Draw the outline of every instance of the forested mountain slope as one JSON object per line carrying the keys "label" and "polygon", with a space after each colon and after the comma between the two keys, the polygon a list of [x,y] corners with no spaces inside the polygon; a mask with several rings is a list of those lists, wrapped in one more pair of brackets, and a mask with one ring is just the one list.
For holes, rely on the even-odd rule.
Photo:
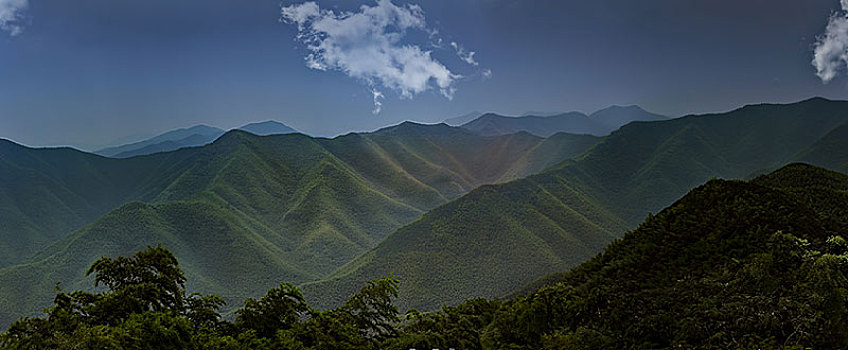
{"label": "forested mountain slope", "polygon": [[[2,159],[16,159],[16,166],[38,175],[14,177],[0,186],[41,175],[55,185],[43,191],[46,195],[26,212],[8,210],[0,214],[46,224],[35,233],[50,236],[40,241],[9,241],[9,250],[36,249],[51,241],[60,240],[31,257],[19,256],[16,265],[0,269],[0,293],[9,301],[0,303],[0,312],[5,323],[17,315],[34,313],[50,299],[47,294],[30,293],[39,285],[51,285],[59,281],[72,288],[81,284],[80,273],[90,259],[105,255],[125,255],[151,244],[164,243],[179,254],[195,284],[189,287],[219,293],[233,301],[263,291],[280,279],[303,282],[323,277],[381,241],[389,232],[408,223],[431,208],[458,197],[481,184],[505,181],[539,170],[564,158],[580,154],[599,140],[593,137],[566,135],[545,139],[524,133],[494,137],[480,137],[462,129],[439,125],[429,126],[407,123],[368,134],[352,134],[332,139],[318,139],[299,134],[262,137],[239,131],[229,132],[208,146],[119,160],[100,157],[69,150],[34,150],[10,144]],[[68,197],[89,196],[98,209],[61,216],[64,230],[54,230],[48,225],[55,217],[41,208],[80,207],[76,202],[64,203],[51,194],[69,192]],[[92,165],[77,168],[83,161],[71,161],[43,166],[42,155],[67,151]],[[9,224],[0,231],[3,237],[38,237]],[[13,192],[7,203],[25,203],[35,190]],[[146,203],[129,203],[73,233],[67,232],[126,202],[135,200]],[[98,192],[115,198],[107,203],[99,202]]]}
{"label": "forested mountain slope", "polygon": [[47,149],[28,148],[0,139],[0,267],[16,263],[72,231],[130,200],[151,200],[183,171],[195,152],[191,151],[165,155],[152,159],[114,160],[67,148]]}
{"label": "forested mountain slope", "polygon": [[400,286],[399,306],[427,309],[458,302],[468,297],[495,297],[505,295],[540,277],[572,267],[597,253],[606,244],[640,222],[647,216],[672,203],[691,189],[715,177],[731,179],[745,177],[762,169],[774,169],[794,161],[800,153],[828,137],[834,129],[848,121],[848,102],[813,99],[789,105],[763,105],[747,106],[729,113],[687,117],[659,122],[636,122],[623,126],[579,159],[565,162],[543,173],[506,184],[482,187],[453,202],[436,208],[417,221],[396,231],[374,249],[342,267],[329,280],[303,285],[304,292],[312,302],[330,306],[344,299],[363,281],[390,274],[406,283]]}
{"label": "forested mountain slope", "polygon": [[599,349],[645,348],[774,348],[797,346],[801,348],[844,348],[848,343],[844,329],[848,322],[845,260],[848,255],[846,216],[848,205],[848,175],[796,163],[750,182],[713,180],[697,188],[608,247],[605,252],[564,275],[561,282],[507,302],[485,332],[489,338],[484,340],[494,349],[516,346],[535,348],[580,348],[589,344]]}
{"label": "forested mountain slope", "polygon": [[216,296],[186,293],[185,276],[173,253],[162,247],[148,247],[131,256],[99,258],[88,270],[102,286],[95,294],[83,291],[59,292],[44,316],[19,320],[0,336],[0,347],[12,349],[48,348],[291,349],[487,349],[842,349],[848,347],[848,267],[848,242],[844,237],[848,230],[848,175],[795,163],[749,182],[714,179],[695,189],[606,248],[604,252],[540,287],[528,288],[525,295],[502,300],[475,298],[430,312],[411,311],[403,315],[393,303],[399,280],[388,278],[370,281],[338,307],[319,311],[307,303],[296,286],[282,281],[258,299],[246,299],[233,320],[219,313],[222,303]]}

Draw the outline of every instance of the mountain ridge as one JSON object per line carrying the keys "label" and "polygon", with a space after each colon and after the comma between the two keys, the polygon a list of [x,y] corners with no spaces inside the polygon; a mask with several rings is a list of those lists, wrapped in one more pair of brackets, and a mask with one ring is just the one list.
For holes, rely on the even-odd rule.
{"label": "mountain ridge", "polygon": [[[283,278],[300,283],[323,276],[378,243],[388,232],[411,221],[433,207],[457,197],[483,183],[494,183],[537,171],[571,154],[579,154],[599,140],[593,137],[561,135],[551,141],[524,133],[494,137],[480,137],[465,130],[441,125],[430,126],[408,123],[369,134],[351,134],[330,139],[314,138],[301,134],[258,136],[238,129],[226,133],[209,145],[126,159],[115,159],[92,155],[84,156],[120,168],[124,164],[132,164],[137,168],[125,170],[137,177],[121,190],[123,203],[139,199],[133,195],[144,192],[143,201],[120,206],[103,214],[80,217],[74,224],[93,216],[92,222],[64,237],[55,234],[57,241],[27,259],[0,269],[0,295],[21,296],[23,303],[0,305],[0,319],[7,323],[12,316],[34,312],[50,298],[21,291],[35,290],[35,284],[62,282],[71,288],[85,285],[79,274],[86,259],[137,250],[146,244],[167,243],[184,258],[188,274],[196,278],[192,289],[214,290],[231,302],[273,286],[272,279]],[[218,242],[218,252],[190,237],[201,237],[204,229],[210,242]],[[225,272],[234,270],[256,272],[242,276]],[[220,265],[215,256],[227,256]]]}
{"label": "mountain ridge", "polygon": [[[99,155],[115,158],[127,158],[177,150],[181,148],[202,146],[211,143],[228,131],[222,129],[201,124],[190,127],[175,129],[145,140],[128,144],[106,148],[92,152]],[[268,120],[269,121],[250,123],[231,130],[243,130],[261,136],[265,136],[279,134],[298,133],[298,131],[278,121]]]}
{"label": "mountain ridge", "polygon": [[[137,152],[140,149],[169,141],[179,144],[181,140],[196,135],[202,135],[206,137],[203,141],[209,140],[210,142],[225,132],[222,129],[201,124],[195,126],[184,128],[180,128],[166,132],[145,140],[123,145],[106,148],[92,152],[96,154],[111,157],[123,153]],[[186,143],[187,146],[195,146],[200,144],[192,144]]]}
{"label": "mountain ridge", "polygon": [[629,106],[611,106],[597,111],[589,115],[579,112],[569,112],[543,116],[527,115],[516,117],[511,117],[490,113],[486,113],[460,126],[484,136],[500,135],[523,131],[539,136],[548,137],[558,132],[564,132],[576,134],[587,134],[597,136],[605,136],[624,125],[631,122],[646,121],[656,121],[670,119],[664,116],[648,112],[638,106],[633,105]]}
{"label": "mountain ridge", "polygon": [[[758,170],[779,167],[797,160],[797,155],[815,144],[848,120],[848,101],[808,100],[793,104],[744,107],[727,113],[685,117],[661,121],[630,123],[617,130],[579,157],[554,165],[542,173],[504,184],[481,187],[452,202],[435,208],[418,220],[392,233],[380,245],[334,272],[328,279],[302,285],[306,297],[316,305],[331,306],[352,292],[345,288],[379,276],[391,274],[407,283],[399,286],[399,303],[402,307],[428,310],[471,297],[499,297],[549,273],[564,270],[594,255],[604,245],[639,223],[647,216],[669,205],[693,188],[713,178],[743,178]],[[480,242],[491,242],[501,248],[479,248]],[[540,237],[546,237],[547,247],[536,245]],[[419,242],[421,237],[429,237],[426,246]],[[504,271],[499,266],[522,266]],[[547,255],[534,255],[527,252],[547,252]],[[488,237],[501,237],[493,242]],[[451,281],[446,286],[438,281]]]}
{"label": "mountain ridge", "polygon": [[538,348],[544,344],[596,344],[601,348],[732,348],[744,343],[756,348],[804,347],[813,348],[843,348],[848,342],[844,336],[845,308],[840,306],[844,297],[844,272],[835,261],[845,256],[844,236],[848,231],[846,222],[837,223],[829,220],[829,213],[836,209],[844,217],[848,199],[843,190],[848,187],[848,175],[803,164],[792,164],[750,181],[714,179],[692,190],[656,215],[652,216],[596,256],[548,284],[506,302],[480,340],[508,347]]}
{"label": "mountain ridge", "polygon": [[[62,239],[52,227],[33,227],[31,238],[48,232],[55,235],[37,244],[53,243],[29,259],[0,267],[0,295],[25,296],[24,302],[0,305],[0,320],[32,313],[49,301],[49,294],[26,294],[38,285],[61,279],[69,287],[83,285],[76,270],[103,254],[123,255],[144,247],[108,244],[110,240],[138,244],[168,242],[181,254],[195,283],[191,289],[221,293],[229,301],[263,290],[277,277],[303,284],[307,297],[332,301],[344,296],[348,287],[392,271],[407,283],[400,285],[401,306],[428,309],[471,296],[502,296],[550,272],[565,270],[596,254],[605,244],[695,187],[714,177],[739,178],[791,162],[805,154],[823,154],[830,167],[841,167],[839,158],[827,158],[827,140],[841,141],[840,133],[848,115],[848,102],[813,100],[791,104],[744,107],[727,113],[627,124],[603,139],[585,135],[556,134],[546,139],[524,132],[488,137],[445,125],[401,124],[370,133],[354,133],[330,139],[296,134],[260,137],[244,131],[229,131],[210,145],[126,159],[112,159],[70,150],[37,150],[0,144],[0,174],[10,178],[0,182],[0,215],[5,223],[20,225],[63,223],[60,228],[82,227]],[[240,252],[231,256],[208,248],[191,250],[204,231],[223,252]],[[17,197],[21,193],[44,193],[31,204]],[[18,244],[8,232],[0,230],[5,244]],[[341,294],[321,295],[315,292],[329,286]],[[15,183],[23,179],[41,179],[30,183]],[[40,213],[39,208],[50,208],[54,212]],[[521,268],[503,269],[508,263]]]}

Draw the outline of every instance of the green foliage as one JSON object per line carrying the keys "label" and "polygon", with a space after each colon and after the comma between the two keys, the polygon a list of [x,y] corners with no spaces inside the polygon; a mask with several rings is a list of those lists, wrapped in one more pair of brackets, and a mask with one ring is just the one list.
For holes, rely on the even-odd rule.
{"label": "green foliage", "polygon": [[[770,169],[775,169],[802,158],[804,152],[823,139],[833,146],[816,153],[818,162],[833,158],[835,167],[848,147],[838,148],[844,141],[847,102],[813,99],[788,105],[753,105],[723,114],[688,116],[667,121],[631,123],[614,132],[581,156],[554,166],[539,174],[507,183],[477,188],[459,199],[435,208],[416,221],[393,232],[375,248],[342,267],[321,281],[303,285],[304,294],[309,302],[329,307],[339,305],[353,287],[377,276],[392,274],[404,282],[399,289],[398,307],[432,310],[444,304],[456,304],[469,297],[500,297],[511,294],[539,278],[573,268],[599,252],[614,239],[634,228],[648,216],[672,204],[692,189],[714,178],[739,179]],[[831,194],[819,199],[814,193],[807,198],[808,204],[826,207],[831,220],[848,222],[848,209],[829,203],[848,194]]]}
{"label": "green foliage", "polygon": [[[220,298],[185,293],[183,273],[172,254],[161,247],[149,248],[128,258],[100,258],[89,270],[106,289],[98,293],[81,292],[59,293],[44,317],[21,319],[0,337],[0,346],[9,349],[49,348],[170,349],[452,349],[807,349],[840,349],[848,346],[848,232],[848,227],[830,216],[828,205],[848,206],[841,194],[848,177],[804,165],[793,165],[750,182],[714,180],[696,189],[606,248],[605,252],[561,275],[560,281],[505,301],[476,298],[432,312],[409,311],[402,319],[394,302],[400,283],[392,277],[371,281],[336,308],[319,311],[308,306],[296,285],[282,282],[258,300],[247,299],[232,323],[219,316]],[[808,197],[833,199],[810,206]]]}
{"label": "green foliage", "polygon": [[192,293],[185,299],[186,307],[185,315],[192,325],[194,334],[203,334],[219,330],[222,326],[218,310],[226,304],[220,296],[216,295],[203,295],[199,293]]}
{"label": "green foliage", "polygon": [[[808,207],[806,197],[832,198],[828,205],[848,206],[840,194],[848,177],[807,166],[793,165],[749,183],[714,180],[692,192],[607,248],[605,252],[562,276],[561,281],[505,303],[486,330],[483,342],[491,349],[523,348],[596,349],[651,348],[755,349],[760,348],[845,348],[848,344],[848,271],[844,237],[848,227],[829,219],[827,203]],[[821,179],[838,180],[823,186]]]}
{"label": "green foliage", "polygon": [[[160,242],[180,256],[188,278],[187,290],[219,294],[232,307],[277,285],[282,279],[302,286],[306,299],[319,307],[337,307],[369,279],[392,274],[406,282],[398,287],[398,307],[432,310],[444,304],[456,304],[470,296],[500,298],[543,276],[571,268],[597,253],[613,239],[710,178],[741,178],[800,159],[840,169],[845,127],[845,103],[816,99],[794,104],[749,106],[726,114],[687,117],[660,122],[628,124],[604,139],[560,133],[544,139],[524,133],[482,138],[464,129],[406,123],[373,133],[347,135],[331,139],[292,135],[260,137],[241,132],[229,132],[211,145],[127,159],[109,159],[67,149],[31,149],[3,141],[0,150],[0,328],[20,315],[34,315],[51,301],[50,288],[58,281],[71,290],[88,288],[83,273],[88,263],[102,256],[126,255]],[[501,185],[477,187],[524,177],[547,168],[543,174]],[[832,220],[845,220],[839,209],[833,209]]]}
{"label": "green foliage", "polygon": [[499,309],[501,305],[500,301],[480,298],[466,300],[467,301],[455,307],[445,307],[435,312],[422,313],[411,309],[406,315],[406,319],[398,336],[387,340],[383,345],[383,349],[405,350],[410,349],[446,349],[450,348],[474,350],[483,349],[480,339],[485,329],[492,321],[495,314]]}
{"label": "green foliage", "polygon": [[364,337],[378,341],[395,334],[394,326],[399,319],[397,307],[392,303],[392,299],[397,297],[397,287],[398,281],[392,278],[385,278],[379,280],[369,281],[358,293],[354,295],[342,306],[341,310],[351,315]]}
{"label": "green foliage", "polygon": [[165,349],[186,349],[191,345],[192,335],[209,328],[201,326],[218,320],[217,310],[222,304],[214,297],[193,296],[186,298],[184,288],[185,278],[172,253],[160,246],[138,252],[132,257],[102,258],[94,263],[88,272],[95,274],[95,284],[103,284],[107,289],[99,294],[80,291],[57,294],[53,305],[45,310],[47,317],[22,319],[14,323],[0,340],[0,344],[5,348],[117,348],[140,349],[152,348]]}
{"label": "green foliage", "polygon": [[236,329],[255,331],[258,336],[266,338],[272,338],[278,330],[288,330],[302,318],[308,310],[308,306],[305,302],[302,295],[295,285],[288,283],[281,283],[279,287],[269,290],[267,294],[259,300],[247,299],[243,308],[237,311],[237,316],[235,320]]}
{"label": "green foliage", "polygon": [[[398,307],[431,310],[472,297],[499,297],[516,291],[539,277],[573,268],[648,215],[674,202],[690,189],[712,178],[742,178],[815,153],[820,159],[840,149],[845,103],[816,99],[796,104],[750,106],[722,115],[693,116],[655,123],[634,123],[623,127],[576,159],[555,165],[539,175],[499,185],[477,187],[484,184],[511,180],[552,164],[561,155],[577,155],[597,140],[563,135],[542,139],[523,133],[489,138],[446,127],[405,124],[370,134],[354,134],[332,139],[315,139],[300,135],[258,137],[233,131],[210,146],[123,160],[107,159],[69,150],[37,150],[0,142],[0,260],[0,296],[0,326],[22,315],[37,315],[38,309],[49,304],[56,280],[72,291],[56,303],[64,305],[57,321],[91,306],[143,296],[151,300],[161,292],[144,285],[99,299],[84,278],[87,264],[103,256],[125,255],[162,242],[183,260],[187,290],[219,293],[232,308],[285,280],[302,285],[305,298],[317,307],[336,307],[336,315],[315,317],[313,327],[339,329],[334,322],[350,327],[337,338],[353,344],[363,339],[359,326],[337,320],[350,313],[339,310],[356,288],[377,276],[393,275],[405,282],[397,286]],[[831,183],[808,180],[770,185],[758,178],[753,185],[777,189],[817,217],[795,225],[763,225],[762,231],[744,233],[765,236],[781,231],[807,240],[814,250],[838,256],[838,245],[824,243],[796,230],[815,220],[827,236],[838,236],[846,222],[845,190],[827,191]],[[513,316],[550,330],[520,335],[533,344],[567,344],[600,334],[599,344],[613,337],[596,328],[561,328],[541,322],[537,315],[556,312],[538,300],[532,308],[519,308]],[[637,335],[666,327],[665,335],[675,332],[674,316],[663,315],[633,326]],[[698,250],[710,244],[691,239],[644,244],[655,250],[670,242],[679,250],[694,242],[692,257],[710,257],[717,249]],[[756,210],[741,218],[728,210],[707,213],[745,226],[760,219]],[[229,335],[221,344],[276,341],[248,331]],[[199,315],[190,325],[193,330],[228,328]],[[748,262],[744,255],[735,259],[776,272],[768,255]],[[748,246],[733,240],[717,240],[722,249],[747,252]],[[663,307],[645,297],[633,299],[633,310]],[[776,341],[767,339],[744,339],[737,342],[752,346]],[[104,335],[104,329],[76,327],[73,331]],[[702,260],[703,265],[725,267],[726,261]],[[123,306],[126,314],[153,304]],[[519,332],[518,327],[508,330],[492,328],[490,339],[500,332]],[[713,238],[720,229],[696,231]],[[788,218],[809,218],[813,216],[784,212]],[[762,288],[773,286],[775,280],[760,279]],[[643,339],[645,348],[661,342],[656,339]],[[692,258],[672,262],[687,267]],[[697,217],[683,220],[697,227]],[[512,318],[495,318],[493,322],[506,322]]]}
{"label": "green foliage", "polygon": [[392,303],[398,282],[392,278],[370,281],[343,306],[332,310],[320,311],[309,308],[297,287],[290,283],[282,283],[258,300],[247,299],[232,323],[224,320],[218,311],[224,302],[217,296],[206,296],[195,293],[187,296],[184,288],[185,278],[172,253],[161,246],[138,252],[132,257],[100,258],[88,270],[95,275],[95,283],[103,285],[107,289],[98,293],[81,292],[59,293],[44,317],[19,319],[0,338],[0,346],[4,349],[42,349],[46,348],[69,349],[81,348],[96,349],[379,349],[382,341],[397,335],[395,328],[399,321],[397,309]]}
{"label": "green foliage", "polygon": [[177,265],[177,261],[173,254],[160,246],[136,253],[132,258],[120,257],[113,259],[105,257],[95,262],[86,273],[86,275],[95,274],[95,287],[101,284],[105,286],[110,290],[119,292],[106,303],[114,305],[112,311],[117,307],[126,309],[128,314],[136,313],[149,310],[157,312],[168,310],[180,309],[184,307],[184,296],[185,278],[183,272]]}
{"label": "green foliage", "polygon": [[407,123],[373,133],[347,135],[331,139],[292,135],[261,137],[242,132],[229,132],[211,145],[127,159],[105,158],[67,149],[32,149],[0,140],[0,252],[0,329],[22,314],[34,315],[51,301],[50,287],[60,280],[67,289],[86,289],[90,284],[82,278],[89,262],[104,256],[129,255],[149,245],[163,244],[183,259],[189,290],[220,294],[232,306],[249,297],[256,297],[283,280],[298,284],[322,278],[380,242],[388,233],[414,220],[425,211],[456,198],[482,184],[506,181],[530,174],[583,152],[600,140],[596,137],[564,134],[545,139],[526,134],[482,138],[463,129]]}

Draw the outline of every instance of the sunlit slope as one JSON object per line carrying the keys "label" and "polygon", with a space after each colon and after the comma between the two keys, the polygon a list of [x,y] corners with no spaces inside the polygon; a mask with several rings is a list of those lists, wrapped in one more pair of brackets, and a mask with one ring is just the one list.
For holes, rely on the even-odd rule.
{"label": "sunlit slope", "polygon": [[3,298],[0,302],[4,323],[20,316],[37,314],[40,306],[52,298],[54,284],[62,281],[61,288],[70,290],[90,288],[91,281],[81,279],[92,258],[143,248],[149,245],[162,244],[186,259],[184,267],[187,276],[194,277],[189,287],[194,290],[206,290],[223,295],[230,302],[260,293],[280,280],[308,280],[313,277],[286,260],[294,246],[289,238],[273,231],[240,213],[206,202],[198,201],[180,202],[152,205],[136,202],[128,204],[104,216],[93,223],[67,237],[31,259],[31,263],[0,269],[0,294]]}
{"label": "sunlit slope", "polygon": [[401,281],[400,298],[402,306],[427,309],[458,302],[469,297],[503,295],[544,275],[566,269],[595,254],[607,243],[635,226],[647,216],[674,202],[688,191],[714,177],[740,178],[762,169],[775,169],[794,160],[797,154],[815,144],[848,120],[848,103],[814,99],[790,105],[766,105],[748,106],[729,113],[686,117],[669,121],[631,123],[616,131],[576,161],[566,161],[541,174],[502,185],[481,188],[453,202],[435,209],[417,221],[396,231],[376,248],[338,270],[329,280],[304,286],[306,293],[314,302],[329,305],[348,296],[352,287],[372,278],[392,273]]}
{"label": "sunlit slope", "polygon": [[[197,282],[192,288],[220,293],[230,301],[260,292],[279,281],[305,282],[325,276],[382,241],[388,233],[411,222],[427,210],[458,197],[477,186],[539,170],[563,156],[582,153],[598,139],[579,137],[584,142],[569,142],[567,137],[548,140],[527,134],[481,137],[457,128],[406,124],[369,134],[353,134],[333,139],[318,139],[298,134],[262,137],[239,131],[229,132],[208,146],[121,160],[97,158],[139,178],[128,177],[126,200],[142,199],[151,204],[135,203],[117,210],[64,238],[32,257],[0,271],[0,279],[9,308],[0,302],[0,315],[5,323],[22,313],[36,312],[50,301],[50,296],[30,293],[38,286],[59,281],[78,286],[80,272],[88,263],[104,255],[128,254],[146,245],[165,244],[175,251]],[[147,169],[148,164],[158,164],[159,168]],[[522,163],[522,159],[534,159],[534,163]],[[238,279],[230,270],[243,274]],[[122,169],[124,163],[136,168]]]}
{"label": "sunlit slope", "polygon": [[19,262],[39,249],[126,202],[133,199],[150,200],[178,175],[190,162],[194,152],[190,151],[162,156],[155,159],[117,160],[102,157],[67,148],[51,149],[36,149],[24,147],[5,140],[0,140],[0,267]]}

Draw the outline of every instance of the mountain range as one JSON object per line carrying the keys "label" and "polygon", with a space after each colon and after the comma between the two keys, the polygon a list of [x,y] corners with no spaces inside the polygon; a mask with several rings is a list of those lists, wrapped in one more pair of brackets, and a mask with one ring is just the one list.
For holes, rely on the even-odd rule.
{"label": "mountain range", "polygon": [[451,126],[460,126],[476,119],[483,115],[483,113],[476,111],[475,111],[456,117],[455,117],[444,120],[444,124]]}
{"label": "mountain range", "polygon": [[397,348],[444,348],[457,344],[475,344],[474,348],[521,349],[671,349],[680,348],[835,349],[847,347],[845,302],[847,281],[844,261],[848,255],[848,175],[803,164],[793,164],[747,181],[713,179],[695,188],[584,263],[575,268],[532,285],[503,301],[470,299],[454,307],[446,307],[433,314],[415,317]]}
{"label": "mountain range", "polygon": [[[576,134],[588,134],[598,136],[603,136],[628,123],[635,121],[651,121],[667,119],[667,117],[647,112],[637,106],[612,106],[587,115],[578,112],[564,113],[546,113],[526,114],[519,117],[506,117],[491,113],[484,114],[476,111],[458,117],[445,120],[445,124],[452,126],[459,126],[483,136],[493,136],[510,134],[524,131],[542,137],[548,137],[560,132]],[[176,150],[180,148],[202,146],[210,143],[225,133],[225,130],[204,125],[199,125],[188,128],[173,130],[143,141],[100,149],[93,153],[114,158],[126,158]],[[244,125],[236,129],[262,136],[278,134],[298,133],[299,131],[276,121],[267,121]]]}
{"label": "mountain range", "polygon": [[648,112],[637,106],[612,106],[589,115],[578,112],[572,112],[553,115],[538,116],[528,115],[517,117],[510,117],[489,113],[483,115],[460,126],[478,134],[488,136],[508,134],[523,131],[539,136],[546,137],[559,132],[566,132],[576,134],[588,134],[598,136],[606,136],[611,132],[629,123],[639,121],[661,121],[669,118]]}
{"label": "mountain range", "polygon": [[433,209],[418,220],[392,233],[375,248],[342,267],[328,279],[303,285],[304,294],[316,305],[332,306],[352,293],[352,287],[376,277],[391,275],[404,282],[399,286],[399,306],[426,310],[457,303],[469,297],[501,297],[547,274],[566,270],[593,256],[611,241],[633,228],[647,216],[669,205],[693,188],[713,178],[739,179],[772,170],[794,161],[805,161],[834,169],[845,169],[848,138],[838,137],[848,125],[848,102],[812,99],[789,105],[751,105],[728,113],[690,116],[665,121],[631,123],[614,132],[582,156],[562,163],[541,173],[509,183],[481,187],[454,201]]}
{"label": "mountain range", "polygon": [[372,133],[346,135],[332,139],[314,138],[299,134],[260,136],[237,130],[228,132],[209,145],[126,159],[106,158],[69,149],[30,149],[6,141],[0,155],[0,166],[26,175],[2,171],[11,176],[0,183],[0,192],[6,194],[0,215],[7,224],[0,228],[5,260],[0,271],[0,295],[15,303],[0,303],[0,318],[4,325],[19,315],[36,313],[50,299],[48,286],[62,280],[63,286],[76,287],[86,283],[80,278],[90,259],[140,249],[149,244],[163,243],[180,256],[188,276],[197,283],[191,288],[219,293],[230,301],[255,295],[283,280],[300,283],[319,279],[380,242],[388,233],[412,221],[426,211],[458,197],[483,184],[503,182],[534,173],[565,159],[579,155],[599,141],[595,136],[559,134],[546,139],[524,133],[485,138],[458,127],[405,123]]}
{"label": "mountain range", "polygon": [[[370,133],[354,133],[330,139],[296,134],[261,136],[238,130],[227,132],[208,145],[125,159],[114,159],[68,149],[32,149],[6,141],[0,142],[0,237],[3,260],[0,264],[0,326],[22,315],[32,315],[52,301],[51,292],[59,280],[62,288],[79,289],[91,283],[81,278],[90,263],[102,256],[127,255],[160,242],[178,256],[193,289],[221,295],[230,302],[256,296],[283,280],[299,283],[308,299],[321,306],[335,305],[368,280],[389,274],[401,280],[398,299],[402,308],[432,309],[473,297],[499,297],[513,293],[539,278],[577,266],[642,221],[713,177],[745,178],[775,170],[790,162],[803,161],[838,170],[846,168],[848,102],[813,99],[788,105],[750,105],[731,112],[653,121],[630,122],[604,137],[560,133],[541,138],[523,129],[538,128],[535,119],[511,118],[528,122],[521,131],[493,136],[464,127],[405,123]],[[633,111],[617,108],[591,118],[617,124],[629,119],[612,113]]]}
{"label": "mountain range", "polygon": [[[225,130],[204,125],[199,125],[188,128],[180,129],[167,132],[146,140],[102,149],[93,152],[99,155],[115,158],[128,158],[138,156],[171,151],[186,147],[194,147],[209,144],[226,132]],[[277,134],[297,133],[298,131],[276,121],[268,121],[264,122],[253,123],[242,126],[236,129],[262,136]]]}
{"label": "mountain range", "polygon": [[848,300],[848,240],[848,175],[804,164],[792,164],[749,181],[713,179],[694,189],[579,266],[527,285],[504,299],[469,298],[460,303],[425,312],[410,310],[402,315],[393,301],[398,280],[388,277],[371,281],[338,308],[319,310],[305,302],[297,286],[283,282],[259,299],[246,299],[233,320],[219,313],[219,297],[185,292],[185,275],[172,251],[160,246],[150,247],[131,256],[101,257],[88,270],[102,286],[94,291],[59,292],[44,315],[21,319],[0,335],[0,347],[12,349],[84,348],[261,349],[390,349],[673,349],[677,348],[838,349],[847,348]]}

